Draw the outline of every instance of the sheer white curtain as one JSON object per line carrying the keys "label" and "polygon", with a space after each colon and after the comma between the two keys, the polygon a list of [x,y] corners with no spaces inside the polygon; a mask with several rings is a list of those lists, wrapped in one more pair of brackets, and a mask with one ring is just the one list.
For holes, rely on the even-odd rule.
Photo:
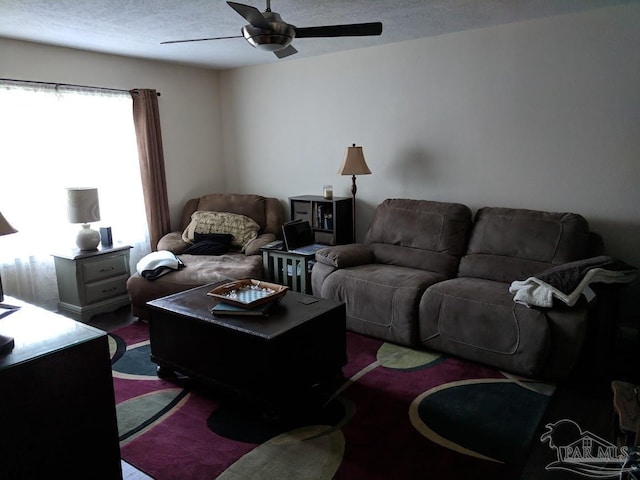
{"label": "sheer white curtain", "polygon": [[57,308],[58,294],[52,253],[72,251],[75,247],[75,235],[80,226],[68,224],[66,205],[66,187],[98,187],[101,221],[92,227],[112,226],[114,244],[127,244],[134,247],[131,251],[132,269],[139,259],[150,252],[148,231],[145,215],[132,111],[132,101],[129,92],[105,92],[92,89],[46,86],[0,81],[0,211],[19,233],[0,237],[0,272],[5,293],[52,310]]}

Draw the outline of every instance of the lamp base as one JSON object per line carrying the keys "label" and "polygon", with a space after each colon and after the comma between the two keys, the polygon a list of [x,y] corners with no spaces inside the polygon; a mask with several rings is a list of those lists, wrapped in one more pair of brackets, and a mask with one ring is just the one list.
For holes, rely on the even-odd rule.
{"label": "lamp base", "polygon": [[96,249],[100,241],[100,233],[90,228],[90,224],[82,224],[82,229],[78,233],[76,239],[76,243],[78,247],[82,250],[92,250]]}

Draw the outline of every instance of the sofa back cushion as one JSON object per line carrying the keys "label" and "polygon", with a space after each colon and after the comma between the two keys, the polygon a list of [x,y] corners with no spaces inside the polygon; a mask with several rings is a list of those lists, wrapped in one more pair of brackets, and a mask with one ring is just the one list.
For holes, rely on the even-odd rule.
{"label": "sofa back cushion", "polygon": [[587,257],[589,246],[589,227],[587,221],[582,216],[572,213],[558,213],[519,209],[485,207],[477,211],[466,255],[461,260],[458,275],[464,277],[473,277],[509,283],[515,280],[523,280],[553,266]]}
{"label": "sofa back cushion", "polygon": [[370,244],[376,262],[416,268],[442,274],[448,277],[455,276],[460,257],[464,254],[471,225],[471,213],[468,207],[460,204],[408,199],[387,199],[376,208],[373,220],[364,242]]}
{"label": "sofa back cushion", "polygon": [[254,220],[260,227],[259,233],[270,233],[281,237],[281,227],[284,221],[284,209],[279,199],[250,194],[233,194],[215,193],[192,199],[187,202],[183,210],[181,222],[181,230],[185,229],[191,221],[191,217],[194,212],[200,210],[232,213],[246,216]]}

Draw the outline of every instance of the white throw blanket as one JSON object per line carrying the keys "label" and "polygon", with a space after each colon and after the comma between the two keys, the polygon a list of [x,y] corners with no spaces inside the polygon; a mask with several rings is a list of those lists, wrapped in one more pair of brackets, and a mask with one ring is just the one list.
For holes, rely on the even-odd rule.
{"label": "white throw blanket", "polygon": [[548,308],[552,307],[554,297],[571,306],[575,305],[581,295],[587,293],[589,284],[594,283],[629,283],[637,277],[638,271],[633,267],[611,257],[602,256],[569,263],[552,268],[534,277],[530,277],[523,281],[513,281],[509,288],[510,293],[514,294],[513,301],[528,306],[544,307]]}
{"label": "white throw blanket", "polygon": [[141,259],[139,261],[136,266],[137,272],[146,279],[150,280],[154,280],[166,274],[184,267],[184,263],[174,254],[167,250],[159,250],[161,251],[152,252]]}

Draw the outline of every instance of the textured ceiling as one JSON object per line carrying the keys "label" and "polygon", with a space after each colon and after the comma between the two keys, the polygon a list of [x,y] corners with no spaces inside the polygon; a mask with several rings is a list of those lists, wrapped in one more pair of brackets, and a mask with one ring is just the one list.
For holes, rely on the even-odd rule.
{"label": "textured ceiling", "polygon": [[[294,40],[293,44],[300,53],[279,61],[273,53],[256,50],[241,38],[191,43],[160,45],[161,41],[238,35],[246,21],[221,0],[0,0],[0,37],[31,41],[107,53],[196,65],[214,68],[225,68],[284,61],[339,51],[436,35],[628,3],[636,3],[640,0],[271,0],[272,11],[280,13],[284,21],[300,27],[379,21],[383,22],[384,28],[381,37],[315,38]],[[239,0],[264,11],[266,4],[265,0]]]}

